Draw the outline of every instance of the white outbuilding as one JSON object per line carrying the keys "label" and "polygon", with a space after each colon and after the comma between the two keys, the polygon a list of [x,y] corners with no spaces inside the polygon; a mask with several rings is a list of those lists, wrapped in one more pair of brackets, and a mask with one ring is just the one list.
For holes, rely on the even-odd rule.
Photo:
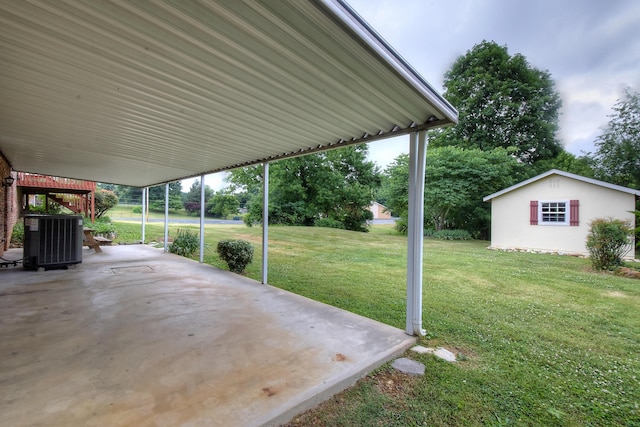
{"label": "white outbuilding", "polygon": [[[635,227],[635,214],[636,198],[640,197],[640,190],[633,189],[554,169],[487,196],[482,200],[491,202],[491,249],[537,251],[581,255],[587,255],[586,240],[592,220],[598,218],[612,218],[629,221]],[[633,257],[633,245],[626,256]]]}

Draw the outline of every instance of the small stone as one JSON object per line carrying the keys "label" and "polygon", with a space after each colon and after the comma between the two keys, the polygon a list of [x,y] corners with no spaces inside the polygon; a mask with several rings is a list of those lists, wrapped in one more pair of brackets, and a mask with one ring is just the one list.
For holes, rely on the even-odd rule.
{"label": "small stone", "polygon": [[417,353],[421,354],[425,354],[432,353],[435,351],[433,348],[429,347],[425,347],[420,345],[417,345],[413,347],[412,346],[411,350]]}
{"label": "small stone", "polygon": [[446,361],[451,362],[455,362],[456,360],[456,355],[450,351],[444,348],[440,347],[439,347],[432,353],[436,356]]}
{"label": "small stone", "polygon": [[392,367],[404,373],[415,375],[424,375],[425,370],[425,366],[421,363],[412,360],[408,358],[401,358],[394,360]]}

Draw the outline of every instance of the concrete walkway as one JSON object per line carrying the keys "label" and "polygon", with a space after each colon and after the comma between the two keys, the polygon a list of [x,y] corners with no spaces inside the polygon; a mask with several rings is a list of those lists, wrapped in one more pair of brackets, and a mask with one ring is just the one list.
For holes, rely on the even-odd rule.
{"label": "concrete walkway", "polygon": [[[205,265],[142,245],[104,247],[101,255],[85,248],[82,263],[68,270],[33,272],[18,268],[0,269],[0,426],[238,426],[277,425],[354,383],[360,376],[409,348],[416,341],[401,330]],[[11,260],[22,256],[22,250],[11,250],[3,256]]]}

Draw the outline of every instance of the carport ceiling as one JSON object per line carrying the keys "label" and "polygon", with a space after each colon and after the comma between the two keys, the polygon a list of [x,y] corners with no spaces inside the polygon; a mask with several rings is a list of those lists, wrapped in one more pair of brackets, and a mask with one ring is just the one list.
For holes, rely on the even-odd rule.
{"label": "carport ceiling", "polygon": [[0,150],[15,170],[137,186],[147,186],[352,143],[405,133],[422,128],[456,123],[458,113],[341,0],[215,1],[78,1],[0,0]]}

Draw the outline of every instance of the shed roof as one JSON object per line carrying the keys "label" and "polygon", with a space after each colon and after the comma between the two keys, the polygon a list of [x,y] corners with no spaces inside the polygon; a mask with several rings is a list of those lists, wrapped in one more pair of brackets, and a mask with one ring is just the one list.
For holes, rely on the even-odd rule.
{"label": "shed roof", "polygon": [[546,172],[514,185],[500,191],[487,196],[483,198],[483,201],[487,201],[535,182],[552,175],[557,175],[587,183],[607,188],[613,190],[635,195],[640,197],[640,190],[637,190],[622,186],[617,185],[594,179],[556,169],[553,169]]}
{"label": "shed roof", "polygon": [[0,0],[0,150],[15,170],[142,187],[359,142],[363,142],[457,122],[457,111],[443,98],[342,0],[226,1],[222,0],[135,2],[69,0],[64,2]]}

